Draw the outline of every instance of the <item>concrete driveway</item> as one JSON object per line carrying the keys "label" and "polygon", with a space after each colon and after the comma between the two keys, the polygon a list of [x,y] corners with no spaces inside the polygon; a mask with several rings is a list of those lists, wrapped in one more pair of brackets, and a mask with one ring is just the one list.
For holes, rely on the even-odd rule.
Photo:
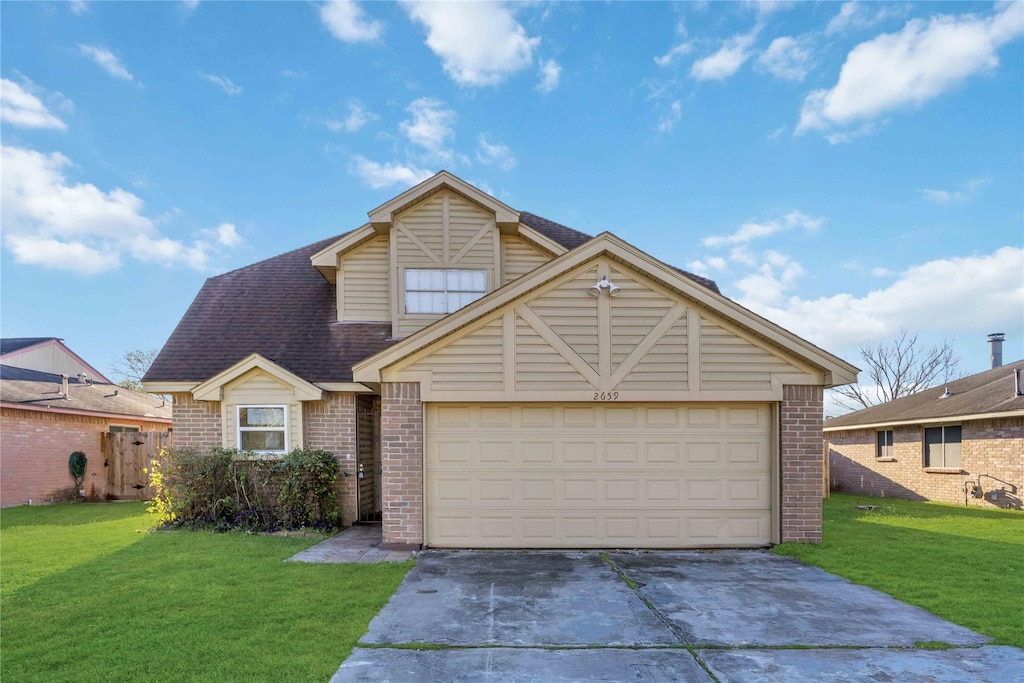
{"label": "concrete driveway", "polygon": [[[332,683],[359,681],[678,681],[711,682],[783,681],[789,683],[820,681],[985,681],[1004,683],[1024,681],[1024,649],[985,645],[988,638],[882,594],[811,567],[762,551],[668,552],[426,551],[332,679]],[[953,647],[939,650],[914,647],[921,642],[941,642]]]}

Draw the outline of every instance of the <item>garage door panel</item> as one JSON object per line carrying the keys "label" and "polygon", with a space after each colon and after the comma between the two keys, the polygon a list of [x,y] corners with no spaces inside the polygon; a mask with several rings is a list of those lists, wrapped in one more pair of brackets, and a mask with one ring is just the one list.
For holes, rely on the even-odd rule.
{"label": "garage door panel", "polygon": [[650,406],[623,404],[481,405],[447,406],[427,404],[426,521],[427,545],[446,547],[679,547],[764,545],[770,540],[771,496],[770,407],[766,404],[721,405],[665,404]]}

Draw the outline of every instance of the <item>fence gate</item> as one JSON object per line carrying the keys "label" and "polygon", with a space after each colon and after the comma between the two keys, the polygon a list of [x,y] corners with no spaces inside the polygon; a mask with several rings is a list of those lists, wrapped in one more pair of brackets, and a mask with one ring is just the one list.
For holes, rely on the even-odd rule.
{"label": "fence gate", "polygon": [[171,432],[129,432],[127,433],[102,433],[101,439],[106,477],[106,495],[107,499],[128,500],[147,500],[152,498],[155,492],[149,484],[149,472],[152,460],[158,459],[162,449],[171,448]]}

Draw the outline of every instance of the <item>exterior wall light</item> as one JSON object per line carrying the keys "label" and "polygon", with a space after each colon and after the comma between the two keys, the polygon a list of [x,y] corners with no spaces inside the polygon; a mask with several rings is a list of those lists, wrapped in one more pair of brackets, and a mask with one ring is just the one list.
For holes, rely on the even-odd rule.
{"label": "exterior wall light", "polygon": [[592,296],[599,296],[603,289],[608,289],[609,295],[613,297],[617,296],[621,290],[620,288],[613,283],[607,278],[607,277],[603,277],[588,290]]}

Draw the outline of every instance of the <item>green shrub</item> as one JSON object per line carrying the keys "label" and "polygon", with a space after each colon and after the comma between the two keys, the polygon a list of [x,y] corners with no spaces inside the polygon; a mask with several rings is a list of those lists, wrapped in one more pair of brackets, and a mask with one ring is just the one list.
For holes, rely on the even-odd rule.
{"label": "green shrub", "polygon": [[335,484],[341,475],[337,459],[330,452],[313,449],[296,449],[279,460],[262,459],[252,453],[217,447],[204,451],[173,449],[161,452],[161,461],[153,461],[150,476],[156,493],[149,509],[159,515],[163,525],[199,529],[265,531],[290,530],[303,528],[332,529],[340,526],[340,508]]}

